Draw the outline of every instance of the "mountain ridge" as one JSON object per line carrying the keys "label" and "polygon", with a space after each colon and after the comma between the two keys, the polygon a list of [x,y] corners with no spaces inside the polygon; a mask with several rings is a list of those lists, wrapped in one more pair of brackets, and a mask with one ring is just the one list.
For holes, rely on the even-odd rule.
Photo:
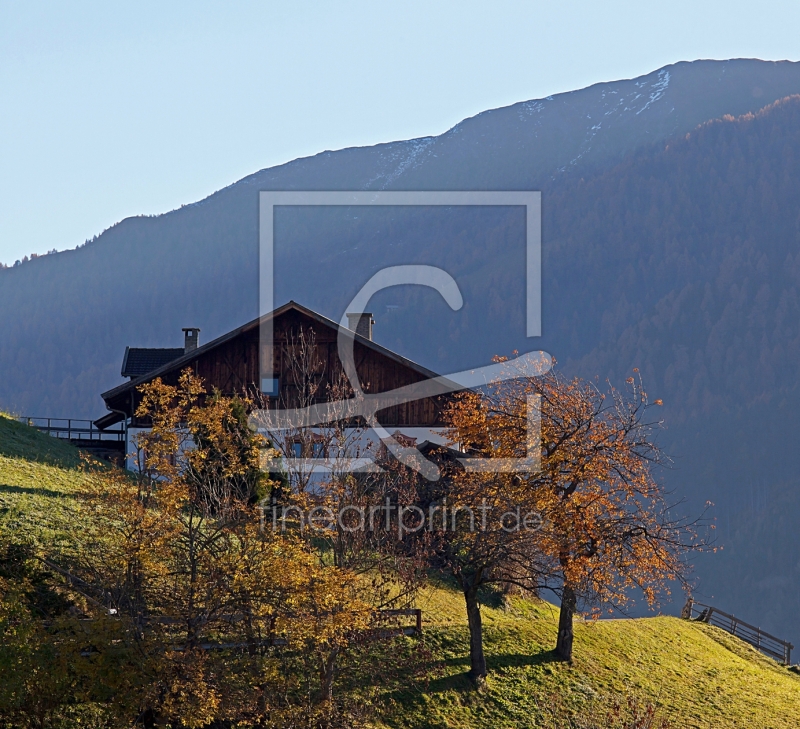
{"label": "mountain ridge", "polygon": [[[530,122],[547,102],[569,106],[576,98],[599,94],[601,99],[614,95],[619,99],[605,115],[615,112],[627,100],[632,102],[643,96],[641,89],[650,89],[650,94],[637,110],[622,107],[621,113],[631,111],[638,116],[667,95],[670,83],[683,83],[696,67],[703,67],[703,83],[709,84],[718,68],[717,80],[721,85],[724,78],[733,78],[735,83],[743,83],[752,64],[766,64],[793,77],[797,72],[800,62],[785,61],[765,62],[754,59],[732,59],[727,61],[702,60],[670,64],[643,76],[608,82],[600,82],[581,89],[555,94],[548,97],[517,102],[507,106],[486,110],[459,122],[442,134],[381,143],[367,147],[350,147],[339,150],[329,150],[258,171],[214,193],[210,197],[238,184],[269,184],[279,173],[287,173],[312,162],[335,159],[337,155],[356,152],[366,154],[371,152],[396,153],[396,159],[404,146],[413,148],[392,172],[380,171],[370,179],[348,180],[346,186],[339,180],[328,180],[332,184],[306,189],[352,189],[393,189],[390,185],[408,170],[416,169],[423,160],[413,163],[419,155],[426,159],[434,154],[436,145],[448,145],[453,137],[467,135],[475,137],[486,133],[481,126],[487,119],[494,123],[500,118],[517,117],[523,122]],[[736,116],[758,108],[789,94],[783,93],[784,79],[773,82],[776,91],[756,85],[751,88],[752,99],[764,99],[764,103],[754,102],[756,108],[737,110],[735,102],[726,113]],[[688,130],[720,115],[704,109],[691,118],[660,130],[659,136],[665,138],[684,128]],[[579,151],[578,155],[564,164],[553,166],[551,177],[574,166],[586,154]],[[501,180],[501,185],[491,189],[516,189],[512,184]],[[401,189],[414,189],[413,184],[420,181],[412,177]],[[623,148],[623,154],[633,151],[641,141]],[[281,174],[281,184],[293,185],[293,180]],[[710,105],[717,100],[710,93],[705,101]],[[418,189],[433,189],[428,180],[423,180],[424,186]],[[373,184],[386,177],[390,179],[382,185]],[[586,133],[592,132],[597,125],[593,124]],[[441,180],[439,184],[444,185],[452,180]],[[584,140],[577,143],[579,147],[584,144]]]}
{"label": "mountain ridge", "polygon": [[[500,174],[509,180],[504,188],[535,188],[536,177],[565,178],[557,171],[580,156],[588,127],[582,122],[566,130],[558,113],[546,123],[541,111],[528,113],[546,100],[526,101],[481,113],[463,121],[440,136],[323,153],[259,171],[196,202],[158,216],[135,216],[124,219],[78,250],[40,257],[16,268],[0,271],[0,309],[29,311],[31,328],[39,330],[34,318],[51,331],[47,339],[60,341],[61,351],[70,351],[71,339],[53,328],[52,312],[77,307],[79,322],[96,320],[98,311],[81,303],[83,296],[101,303],[117,321],[104,323],[113,326],[108,340],[86,350],[86,360],[104,367],[101,387],[114,384],[116,359],[127,344],[168,344],[186,321],[203,327],[205,336],[216,336],[257,315],[256,281],[248,278],[244,292],[242,305],[228,305],[229,315],[210,315],[194,298],[179,273],[176,282],[152,270],[157,266],[178,272],[188,265],[199,284],[220,290],[203,266],[187,262],[192,248],[216,254],[207,261],[228,257],[244,268],[257,252],[257,189],[400,189],[434,189],[451,186],[453,175],[470,189],[504,189],[494,184]],[[788,86],[800,93],[800,63],[736,60],[684,62],[664,67],[644,76],[620,82],[607,82],[551,97],[560,114],[575,117],[575,104],[584,103],[583,114],[598,116],[581,99],[621,97],[602,109],[625,111],[624,100],[640,96],[639,105],[629,117],[652,116],[657,109],[670,126],[661,136],[676,129],[664,104],[673,102],[677,87],[704,88],[699,111],[691,112],[702,122],[729,114],[758,110],[753,90],[760,89],[759,102],[772,95],[779,99]],[[82,403],[88,403],[90,392],[62,400],[52,395],[42,400],[14,397],[22,388],[0,385],[0,400],[5,406],[28,411],[46,407],[92,416]],[[135,281],[151,276],[162,291],[162,305],[144,327],[114,304],[115,295],[137,301],[141,294]],[[571,172],[589,172],[597,154],[623,158],[629,146],[654,142],[651,117],[634,140],[626,139],[622,148],[612,145],[582,155]],[[541,147],[545,158],[558,148],[558,159],[531,171],[525,160],[497,161],[496,150],[521,146]],[[62,279],[81,278],[81,269],[101,265],[108,273],[128,269],[131,282],[86,280],[71,286]],[[447,165],[451,159],[456,170],[449,178],[432,169],[428,185],[418,184],[411,173],[423,174],[422,153],[413,149],[424,141],[426,165]],[[40,280],[54,299],[43,313],[19,289],[35,285]],[[0,324],[0,335],[7,341],[29,339],[18,327]],[[706,107],[719,101],[708,87],[725,96],[734,88],[735,103],[726,98],[713,115]],[[431,144],[451,145],[457,141],[462,152],[446,155],[430,150]],[[529,131],[531,117],[539,129],[548,124],[547,144]],[[383,166],[364,167],[376,154],[390,160]],[[549,143],[559,137],[571,137],[570,150]],[[0,354],[0,373],[8,373],[11,357]],[[496,127],[493,140],[485,141],[487,123]],[[679,129],[689,131],[697,127],[693,117]],[[510,120],[514,129],[525,132],[522,137],[507,134]],[[23,308],[14,307],[10,294],[14,288],[14,299],[25,302]],[[482,164],[475,163],[475,150],[484,154]],[[139,256],[150,256],[152,265],[135,259]],[[465,181],[464,170],[477,170]],[[229,265],[224,275],[236,277]],[[550,183],[539,185],[547,195]],[[694,103],[690,93],[683,106]],[[35,352],[23,345],[28,358]],[[164,327],[164,312],[172,321]],[[18,363],[23,353],[16,351],[14,359]],[[627,134],[612,126],[613,134]],[[176,288],[176,295],[170,296],[168,288]],[[651,90],[645,99],[642,89]],[[49,280],[58,275],[58,284]]]}

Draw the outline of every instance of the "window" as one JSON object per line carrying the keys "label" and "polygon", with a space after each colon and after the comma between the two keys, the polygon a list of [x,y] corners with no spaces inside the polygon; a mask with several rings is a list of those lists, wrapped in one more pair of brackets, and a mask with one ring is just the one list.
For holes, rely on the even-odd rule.
{"label": "window", "polygon": [[327,456],[327,450],[324,442],[321,436],[312,433],[312,435],[303,437],[297,436],[290,439],[288,443],[289,451],[289,455],[294,458],[306,458],[325,459]]}
{"label": "window", "polygon": [[277,397],[279,394],[280,386],[278,376],[273,378],[262,378],[261,383],[261,389],[262,393],[271,397]]}

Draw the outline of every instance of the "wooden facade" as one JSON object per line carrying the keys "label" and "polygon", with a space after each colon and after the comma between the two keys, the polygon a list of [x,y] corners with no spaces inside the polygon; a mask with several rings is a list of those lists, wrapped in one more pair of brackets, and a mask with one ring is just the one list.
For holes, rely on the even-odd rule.
{"label": "wooden facade", "polygon": [[[168,384],[176,384],[180,373],[188,368],[201,377],[208,389],[215,388],[227,395],[261,393],[259,365],[260,330],[263,319],[259,319],[194,350],[155,370],[102,394],[109,412],[119,417],[107,416],[103,419],[106,425],[126,419],[131,427],[146,427],[150,424],[135,421],[134,413],[141,399],[138,387],[158,377]],[[292,375],[292,347],[302,332],[313,332],[319,366],[320,385],[318,391],[323,399],[328,391],[327,384],[338,379],[342,373],[337,344],[339,327],[336,323],[292,301],[267,316],[272,320],[274,346],[265,345],[263,361],[272,363],[271,374],[278,382],[279,392],[270,398],[270,406],[296,406],[297,400],[292,391],[296,379]],[[365,393],[385,392],[438,375],[357,334],[354,339],[354,360],[361,385]],[[378,412],[378,422],[387,427],[435,428],[443,426],[442,413],[449,396],[437,396],[393,406]]]}

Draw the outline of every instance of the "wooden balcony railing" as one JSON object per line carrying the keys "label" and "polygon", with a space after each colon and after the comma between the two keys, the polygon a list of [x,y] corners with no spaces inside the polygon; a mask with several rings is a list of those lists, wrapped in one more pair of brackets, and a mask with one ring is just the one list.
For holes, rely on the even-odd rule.
{"label": "wooden balcony railing", "polygon": [[53,418],[22,416],[16,420],[54,437],[75,442],[86,442],[99,443],[103,441],[116,442],[124,442],[125,436],[124,429],[120,428],[101,430],[90,420]]}

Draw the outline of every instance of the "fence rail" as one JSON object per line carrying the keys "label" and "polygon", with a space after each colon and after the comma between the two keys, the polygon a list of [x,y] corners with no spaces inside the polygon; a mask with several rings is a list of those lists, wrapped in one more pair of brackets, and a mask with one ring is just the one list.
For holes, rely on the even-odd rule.
{"label": "fence rail", "polygon": [[[417,608],[377,610],[374,614],[375,624],[362,635],[369,640],[378,640],[396,637],[401,635],[418,636],[422,634],[422,610]],[[95,606],[101,608],[110,616],[119,617],[116,609],[108,607],[104,602],[101,595],[91,595],[94,587],[81,578],[47,559],[39,557],[39,561],[46,567],[62,577],[69,586]],[[211,651],[233,649],[237,650],[258,647],[281,647],[290,645],[287,637],[275,635],[275,616],[269,620],[269,635],[255,641],[243,642],[210,642],[199,644],[200,649]],[[134,619],[140,627],[152,624],[181,626],[186,624],[186,617],[166,616],[141,616]],[[219,620],[232,625],[247,618],[243,612],[217,616]],[[415,624],[411,626],[398,624],[401,617],[415,617]],[[82,656],[87,657],[92,655],[97,649],[90,648],[80,652]],[[185,646],[175,645],[170,650],[181,652],[185,650]],[[53,622],[44,619],[43,624],[49,627]],[[93,618],[86,618],[84,622],[92,622]]]}
{"label": "fence rail", "polygon": [[791,651],[795,648],[792,644],[776,637],[742,620],[715,607],[695,602],[690,598],[683,609],[682,616],[687,619],[706,623],[720,628],[748,643],[763,653],[779,661],[785,665],[789,665],[791,661]]}
{"label": "fence rail", "polygon": [[114,442],[124,442],[125,436],[124,429],[120,428],[101,430],[90,420],[35,417],[24,416],[16,419],[19,421],[51,436],[64,440],[99,443],[103,441]]}
{"label": "fence rail", "polygon": [[382,620],[407,616],[416,618],[414,626],[406,626],[397,628],[396,630],[406,635],[421,635],[422,631],[422,610],[417,608],[412,608],[408,609],[390,609],[378,611],[378,618]]}

